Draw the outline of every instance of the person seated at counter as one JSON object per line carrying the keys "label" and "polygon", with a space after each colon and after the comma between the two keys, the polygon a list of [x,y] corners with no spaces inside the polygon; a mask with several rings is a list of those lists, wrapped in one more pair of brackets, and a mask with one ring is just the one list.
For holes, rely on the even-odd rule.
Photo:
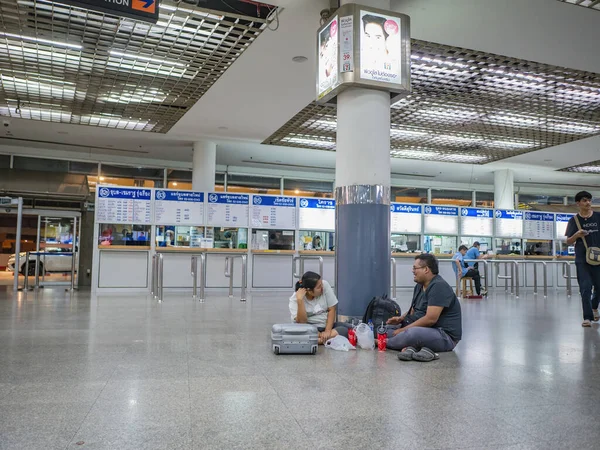
{"label": "person seated at counter", "polygon": [[338,301],[329,283],[321,278],[319,274],[308,271],[302,276],[301,280],[296,283],[295,290],[295,294],[290,297],[289,302],[289,308],[292,321],[296,323],[307,323],[317,326],[319,333],[319,344],[323,344],[329,339],[339,335],[347,337],[348,333],[349,324],[339,322],[335,322],[336,312]]}
{"label": "person seated at counter", "polygon": [[[400,351],[398,358],[402,361],[414,360],[424,362],[432,361],[439,358],[438,352],[451,352],[462,338],[462,317],[460,303],[452,288],[439,274],[439,265],[435,256],[428,254],[421,254],[415,257],[415,262],[412,269],[416,285],[413,294],[413,303],[425,308],[425,315],[410,323],[395,329],[388,329],[388,337],[387,348]],[[418,301],[418,296],[424,296]]]}
{"label": "person seated at counter", "polygon": [[314,237],[312,243],[312,249],[315,250],[323,250],[323,246],[321,241],[321,237],[317,235],[317,236]]}
{"label": "person seated at counter", "polygon": [[453,269],[455,274],[457,278],[457,282],[468,273],[468,267],[464,261],[465,256],[468,250],[467,246],[461,245],[458,250],[458,251],[453,257]]}
{"label": "person seated at counter", "polygon": [[[475,283],[475,289],[477,295],[487,295],[487,291],[481,292],[481,277],[478,268],[478,263],[470,261],[466,263],[468,267],[468,272],[462,276],[465,277],[469,277],[473,279]],[[469,260],[480,259],[486,259],[487,255],[481,254],[480,249],[480,243],[477,241],[475,241],[470,249],[466,252],[465,259]]]}

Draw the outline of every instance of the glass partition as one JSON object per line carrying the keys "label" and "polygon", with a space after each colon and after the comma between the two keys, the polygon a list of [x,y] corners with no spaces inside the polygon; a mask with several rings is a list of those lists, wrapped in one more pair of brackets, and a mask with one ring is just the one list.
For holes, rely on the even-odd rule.
{"label": "glass partition", "polygon": [[523,239],[524,255],[527,256],[552,256],[552,240],[545,240]]}
{"label": "glass partition", "polygon": [[112,224],[99,224],[98,244],[101,246],[113,246],[117,245],[134,246],[150,246],[151,232],[151,226],[149,225]]}
{"label": "glass partition", "polygon": [[447,254],[452,255],[456,252],[457,246],[457,237],[455,236],[426,235],[424,238],[424,250],[426,253],[441,254]]}
{"label": "glass partition", "polygon": [[202,247],[204,235],[204,227],[196,226],[157,226],[155,239],[156,243],[156,247],[171,247],[194,248],[198,248]]}
{"label": "glass partition", "polygon": [[483,254],[490,252],[494,253],[493,252],[493,247],[492,243],[493,239],[490,237],[482,237],[462,236],[460,240],[460,245],[464,245],[471,249],[474,242],[480,242],[480,252]]}
{"label": "glass partition", "polygon": [[299,243],[298,250],[315,250],[330,251],[334,250],[335,244],[335,233],[327,231],[299,231]]}
{"label": "glass partition", "polygon": [[575,246],[573,245],[567,245],[565,240],[560,240],[562,241],[555,241],[556,256],[575,256]]}
{"label": "glass partition", "polygon": [[513,238],[514,239],[506,238],[495,238],[495,244],[494,253],[497,255],[522,255],[522,240]]}
{"label": "glass partition", "polygon": [[410,235],[406,234],[392,233],[391,236],[391,246],[392,252],[401,253],[421,253],[421,235]]}
{"label": "glass partition", "polygon": [[254,229],[252,237],[252,248],[256,250],[295,250],[295,231],[289,230],[266,230]]}
{"label": "glass partition", "polygon": [[206,227],[205,232],[205,238],[207,243],[206,247],[210,248],[235,249],[243,249],[247,248],[248,240],[248,228],[220,227]]}

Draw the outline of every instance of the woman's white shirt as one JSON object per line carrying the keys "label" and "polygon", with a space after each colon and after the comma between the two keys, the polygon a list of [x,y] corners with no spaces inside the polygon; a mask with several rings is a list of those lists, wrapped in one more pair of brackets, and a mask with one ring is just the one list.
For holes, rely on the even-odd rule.
{"label": "woman's white shirt", "polygon": [[[321,327],[326,327],[328,308],[337,305],[338,301],[333,290],[328,282],[323,280],[323,291],[322,295],[311,300],[307,300],[306,295],[303,300],[307,315],[307,323]],[[296,319],[298,311],[298,305],[295,292],[289,299],[289,307],[292,321],[296,323]]]}

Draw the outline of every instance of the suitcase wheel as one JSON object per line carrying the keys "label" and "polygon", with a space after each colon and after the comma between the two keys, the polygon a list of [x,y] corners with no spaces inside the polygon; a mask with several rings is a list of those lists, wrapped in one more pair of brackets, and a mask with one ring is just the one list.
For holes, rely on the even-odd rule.
{"label": "suitcase wheel", "polygon": [[279,355],[280,351],[279,347],[274,347],[273,351],[275,355]]}
{"label": "suitcase wheel", "polygon": [[311,353],[311,354],[315,355],[317,352],[317,347],[313,347]]}

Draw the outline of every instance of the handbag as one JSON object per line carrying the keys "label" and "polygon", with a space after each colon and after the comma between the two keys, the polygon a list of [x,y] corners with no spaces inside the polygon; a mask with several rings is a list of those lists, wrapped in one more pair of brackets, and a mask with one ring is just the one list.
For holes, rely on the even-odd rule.
{"label": "handbag", "polygon": [[[600,247],[589,247],[586,240],[584,235],[582,239],[586,250],[586,262],[590,265],[596,266],[600,264]],[[582,228],[577,215],[574,216],[577,227],[580,231]]]}

